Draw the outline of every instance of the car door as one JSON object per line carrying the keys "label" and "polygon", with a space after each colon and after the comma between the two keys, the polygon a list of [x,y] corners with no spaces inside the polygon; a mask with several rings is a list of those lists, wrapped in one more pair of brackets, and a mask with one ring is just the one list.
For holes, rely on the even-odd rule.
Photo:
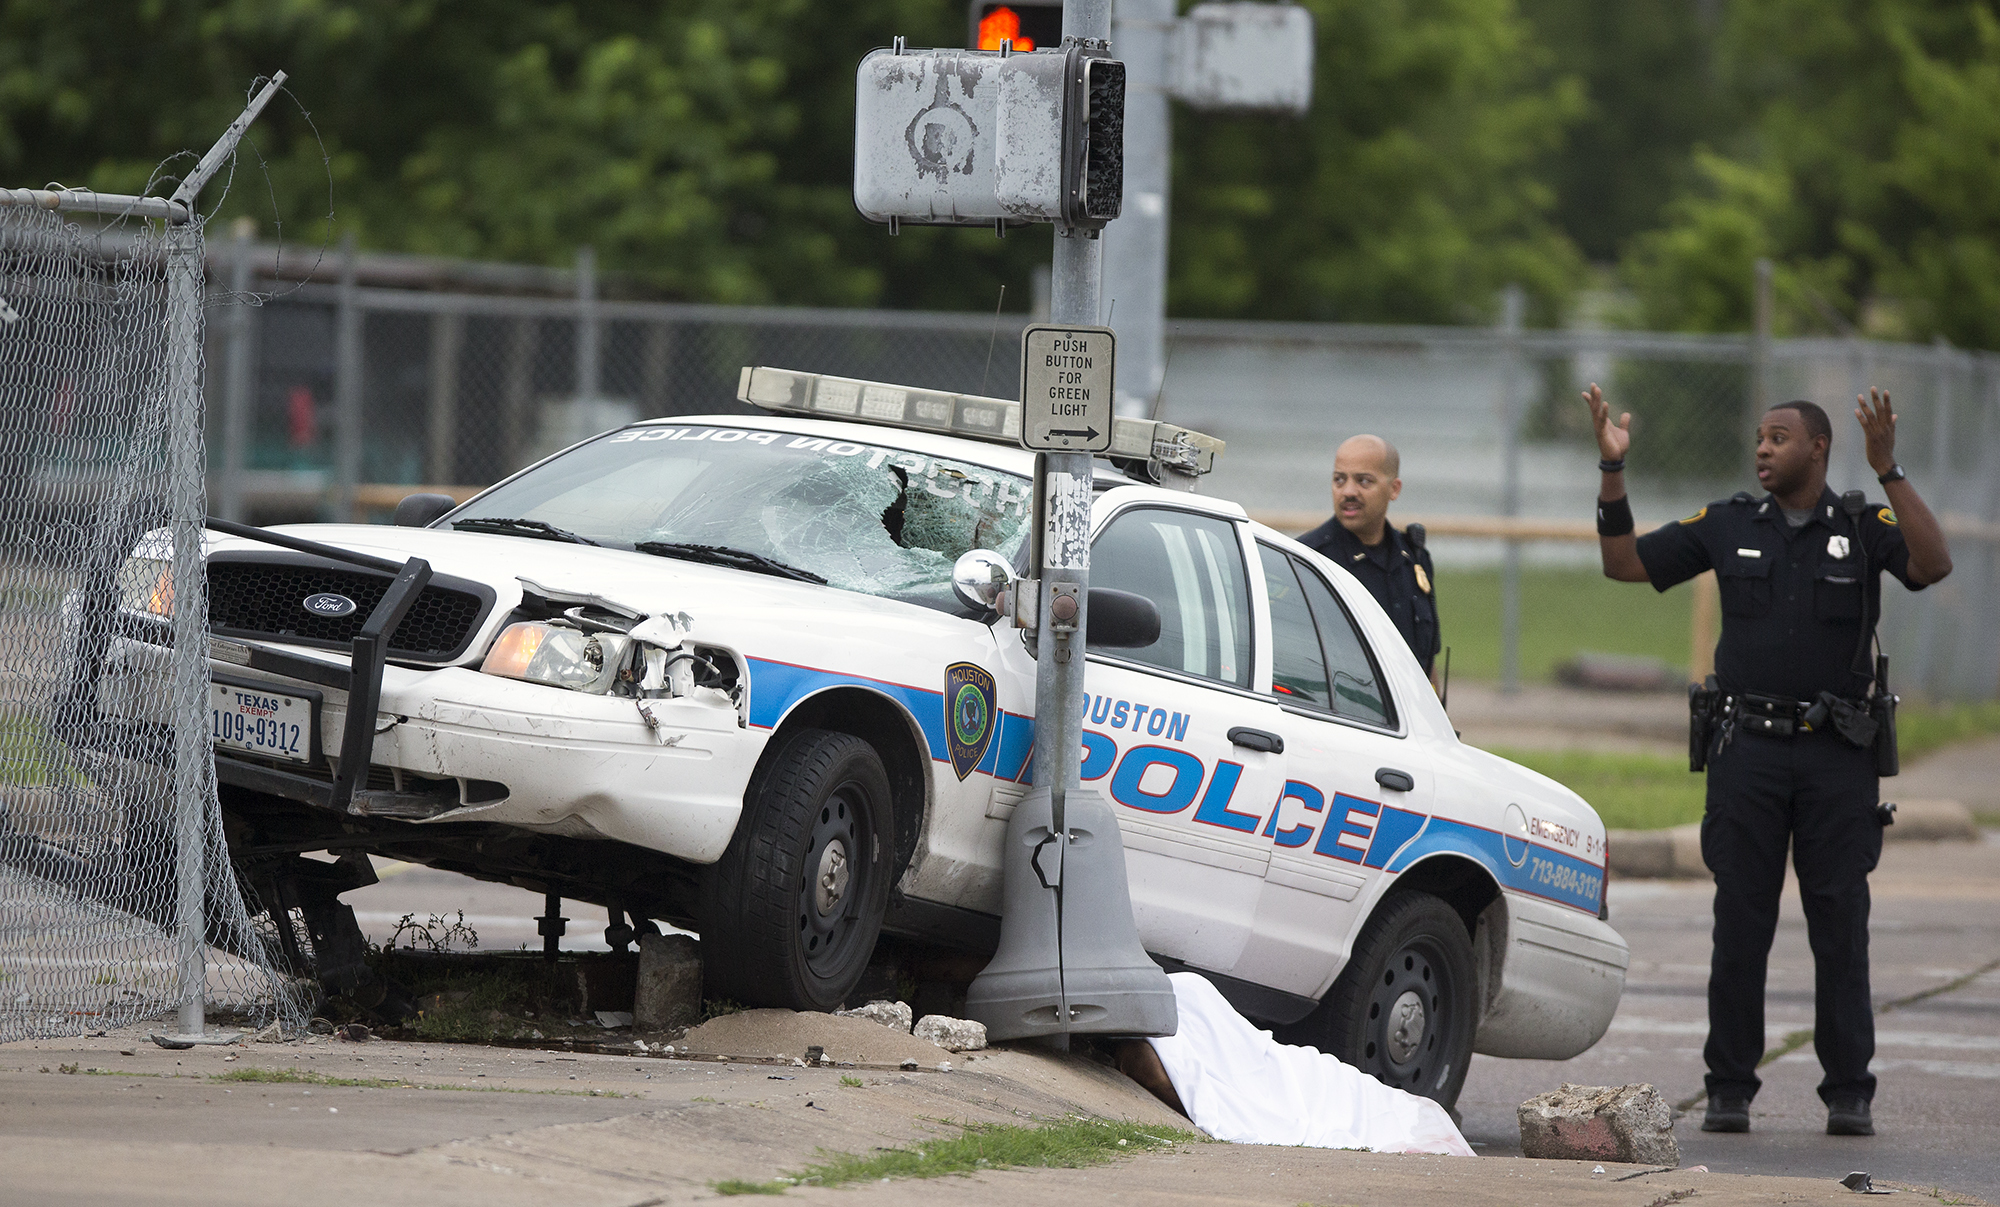
{"label": "car door", "polygon": [[1369,890],[1392,855],[1421,830],[1427,817],[1432,783],[1416,745],[1402,734],[1380,664],[1331,585],[1307,561],[1261,540],[1254,546],[1272,647],[1270,691],[1285,744],[1287,772],[1276,806],[1260,833],[1272,846],[1256,925],[1239,964],[1239,975],[1272,987],[1307,995],[1317,994],[1335,975],[1363,907],[1377,895]]}
{"label": "car door", "polygon": [[1268,697],[1254,690],[1252,592],[1239,524],[1229,518],[1150,504],[1123,509],[1106,522],[1093,543],[1091,585],[1135,592],[1155,601],[1162,619],[1160,640],[1142,649],[1091,651],[1088,656],[1082,781],[1103,791],[1120,820],[1136,921],[1146,949],[1214,972],[1233,973],[1255,925],[1272,844],[1260,834],[1284,776],[1285,757],[1275,734],[1284,714]]}

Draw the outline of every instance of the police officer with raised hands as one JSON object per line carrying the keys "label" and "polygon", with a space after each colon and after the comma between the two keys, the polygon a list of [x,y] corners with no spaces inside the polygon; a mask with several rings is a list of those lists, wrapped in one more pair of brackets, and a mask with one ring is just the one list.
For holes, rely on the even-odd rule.
{"label": "police officer with raised hands", "polygon": [[1602,458],[1597,521],[1604,572],[1616,581],[1649,582],[1660,592],[1712,568],[1717,574],[1724,623],[1708,685],[1691,691],[1691,766],[1708,774],[1700,850],[1715,880],[1704,1131],[1746,1132],[1764,1043],[1764,989],[1790,843],[1815,963],[1815,1043],[1829,1135],[1872,1135],[1874,1025],[1868,971],[1869,874],[1878,862],[1886,816],[1879,808],[1878,774],[1895,774],[1893,711],[1885,658],[1870,655],[1884,570],[1914,591],[1945,578],[1953,568],[1940,526],[1894,459],[1895,416],[1886,390],[1857,398],[1856,418],[1890,507],[1869,504],[1859,490],[1837,496],[1826,484],[1832,433],[1825,411],[1809,401],[1771,407],[1758,424],[1755,465],[1763,496],[1743,492],[1637,538],[1622,475],[1631,440],[1629,412],[1614,419],[1599,387],[1586,391]]}

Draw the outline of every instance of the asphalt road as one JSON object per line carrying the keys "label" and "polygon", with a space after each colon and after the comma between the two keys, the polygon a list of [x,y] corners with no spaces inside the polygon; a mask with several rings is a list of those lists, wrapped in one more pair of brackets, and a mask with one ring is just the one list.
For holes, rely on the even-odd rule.
{"label": "asphalt road", "polygon": [[[1826,1137],[1823,1108],[1815,1092],[1821,1073],[1809,1042],[1766,1065],[1747,1136],[1699,1132],[1700,1104],[1675,1127],[1685,1164],[1705,1164],[1716,1171],[1834,1177],[1856,1169],[1913,1184],[1942,1184],[2000,1202],[2000,913],[2000,831],[1986,830],[1983,843],[1890,843],[1872,883],[1871,986],[1878,1009],[1874,1138]],[[1590,1051],[1565,1063],[1475,1058],[1460,1102],[1466,1134],[1482,1154],[1518,1153],[1517,1104],[1564,1081],[1597,1086],[1649,1081],[1674,1103],[1701,1095],[1710,927],[1709,882],[1613,881],[1610,920],[1631,943],[1632,961],[1624,996],[1609,1033]],[[1767,1050],[1783,1046],[1789,1034],[1812,1027],[1813,967],[1794,882],[1789,887],[1771,960],[1767,1002]]]}

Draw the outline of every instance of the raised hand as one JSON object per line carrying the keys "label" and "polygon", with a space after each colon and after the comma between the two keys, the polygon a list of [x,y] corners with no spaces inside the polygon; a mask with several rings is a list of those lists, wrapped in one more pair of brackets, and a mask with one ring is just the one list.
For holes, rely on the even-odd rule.
{"label": "raised hand", "polygon": [[1599,386],[1594,382],[1582,396],[1591,410],[1594,428],[1602,458],[1608,461],[1622,461],[1629,450],[1631,442],[1630,428],[1631,414],[1627,412],[1620,415],[1615,423],[1612,421],[1610,405],[1604,398]]}
{"label": "raised hand", "polygon": [[1878,475],[1889,471],[1895,464],[1894,449],[1896,416],[1893,411],[1889,391],[1872,387],[1867,396],[1857,395],[1857,406],[1855,414],[1864,434],[1866,459]]}

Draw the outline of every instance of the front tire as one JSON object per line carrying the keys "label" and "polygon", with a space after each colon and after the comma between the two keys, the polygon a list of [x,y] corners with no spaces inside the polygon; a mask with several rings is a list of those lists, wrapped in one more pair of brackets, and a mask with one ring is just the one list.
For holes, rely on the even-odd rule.
{"label": "front tire", "polygon": [[744,810],[728,849],[709,874],[700,928],[709,995],[749,1005],[829,1012],[841,1005],[866,971],[882,927],[890,887],[892,814],[889,780],[879,755],[866,741],[849,734],[807,728],[783,738],[746,794]]}
{"label": "front tire", "polygon": [[1448,1109],[1453,1107],[1467,1075],[1475,1027],[1476,983],[1470,937],[1463,921],[1449,905],[1431,894],[1411,890],[1388,898],[1357,938],[1351,958],[1317,1010],[1300,1025],[1301,1037],[1388,1085],[1435,1100]]}

